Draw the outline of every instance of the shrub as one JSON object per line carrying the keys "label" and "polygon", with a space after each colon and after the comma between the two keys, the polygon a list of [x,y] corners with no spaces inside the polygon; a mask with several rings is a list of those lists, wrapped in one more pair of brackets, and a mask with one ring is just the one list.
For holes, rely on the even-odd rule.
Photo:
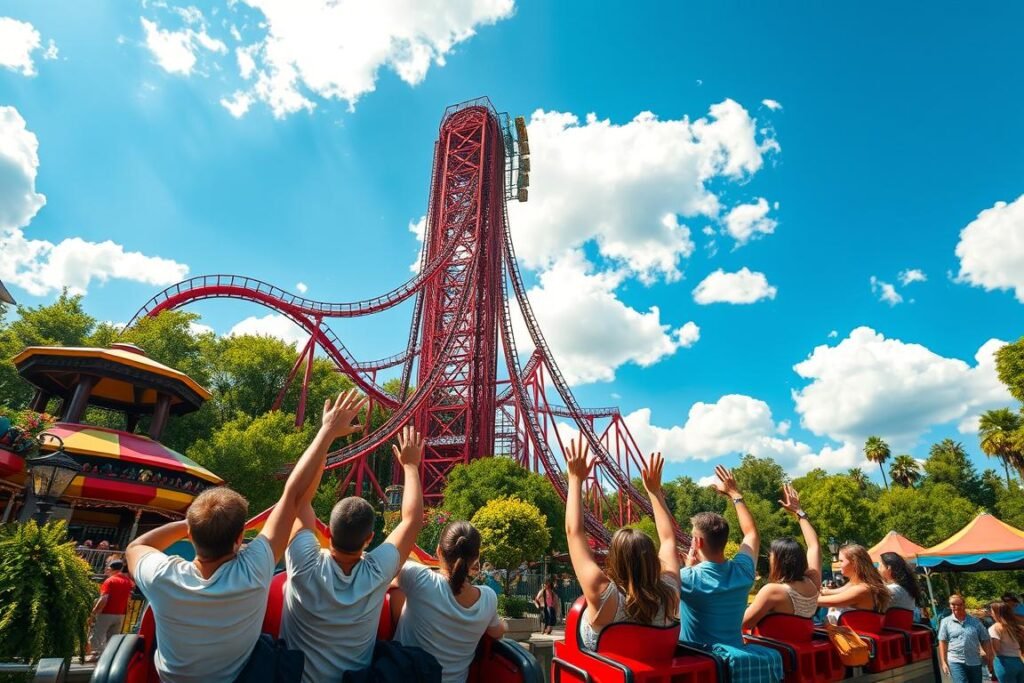
{"label": "shrub", "polygon": [[502,594],[498,599],[498,613],[508,618],[521,618],[527,611],[531,603],[525,597],[517,596],[510,596],[506,594]]}
{"label": "shrub", "polygon": [[506,570],[506,584],[504,593],[508,593],[508,582],[513,569],[525,561],[539,558],[551,542],[546,519],[535,505],[513,497],[492,500],[477,511],[471,522],[481,533],[481,553],[483,558],[498,568]]}
{"label": "shrub", "polygon": [[69,658],[75,655],[84,656],[90,611],[98,591],[91,579],[91,567],[75,553],[75,543],[66,541],[66,522],[53,522],[41,527],[31,521],[24,524],[10,524],[0,527],[0,659],[35,661],[43,657]]}

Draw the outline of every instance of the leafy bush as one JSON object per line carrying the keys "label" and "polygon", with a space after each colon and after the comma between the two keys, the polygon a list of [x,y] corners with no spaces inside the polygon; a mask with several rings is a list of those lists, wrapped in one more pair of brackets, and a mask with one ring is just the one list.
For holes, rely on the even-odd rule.
{"label": "leafy bush", "polygon": [[508,581],[513,569],[525,561],[538,559],[549,545],[550,539],[546,518],[535,505],[514,497],[494,499],[479,509],[471,521],[481,534],[481,553],[483,558],[498,568],[506,570],[506,593],[508,593]]}
{"label": "leafy bush", "polygon": [[[432,554],[436,551],[442,530],[454,517],[448,512],[440,508],[424,508],[423,517],[423,525],[416,539],[416,544],[423,550]],[[384,520],[383,535],[385,536],[395,529],[401,520],[401,511],[389,511],[384,513]]]}
{"label": "leafy bush", "polygon": [[88,620],[97,589],[91,578],[91,567],[75,553],[75,544],[66,540],[66,522],[53,522],[41,527],[31,521],[24,524],[8,524],[0,527],[0,660],[35,661],[43,657],[69,658],[77,654],[83,657],[88,635]]}
{"label": "leafy bush", "polygon": [[531,602],[524,597],[503,594],[498,597],[498,613],[508,618],[521,618],[527,611]]}

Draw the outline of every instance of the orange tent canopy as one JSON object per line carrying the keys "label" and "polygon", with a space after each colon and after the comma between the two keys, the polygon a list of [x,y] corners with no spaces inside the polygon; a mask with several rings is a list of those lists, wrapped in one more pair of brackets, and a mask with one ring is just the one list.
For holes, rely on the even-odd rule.
{"label": "orange tent canopy", "polygon": [[[893,552],[899,555],[912,564],[916,562],[918,554],[924,551],[924,547],[917,544],[892,529],[877,543],[868,550],[872,563],[879,564],[882,553]],[[832,569],[837,572],[840,566],[838,562],[832,562]]]}
{"label": "orange tent canopy", "polygon": [[988,513],[982,513],[950,538],[918,554],[918,565],[940,571],[973,571],[991,569],[1015,569],[1024,568],[1024,531],[1011,526]]}

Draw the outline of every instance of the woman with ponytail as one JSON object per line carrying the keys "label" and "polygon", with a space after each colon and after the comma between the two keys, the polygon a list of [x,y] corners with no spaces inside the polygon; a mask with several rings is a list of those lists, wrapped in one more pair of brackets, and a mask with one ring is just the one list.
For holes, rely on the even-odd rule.
{"label": "woman with ponytail", "polygon": [[494,638],[501,638],[505,631],[505,624],[497,617],[497,596],[490,587],[474,585],[470,579],[478,572],[481,538],[477,529],[466,520],[449,523],[442,531],[436,553],[440,563],[440,571],[436,572],[421,564],[408,562],[399,573],[398,584],[405,597],[405,604],[394,638],[404,645],[420,647],[435,657],[441,666],[443,683],[464,683],[479,640],[485,633]]}
{"label": "woman with ponytail", "polygon": [[590,474],[594,462],[588,459],[587,445],[580,448],[574,440],[567,453],[567,463],[569,486],[566,511],[566,529],[570,558],[587,602],[580,629],[583,644],[590,649],[596,649],[598,635],[603,628],[611,623],[627,621],[646,625],[667,626],[677,619],[679,611],[679,561],[672,518],[665,502],[661,484],[663,460],[660,454],[652,454],[642,469],[642,479],[652,505],[654,518],[660,541],[660,550],[656,549],[652,540],[639,530],[628,528],[619,529],[612,538],[603,570],[593,558],[584,528],[582,484]]}

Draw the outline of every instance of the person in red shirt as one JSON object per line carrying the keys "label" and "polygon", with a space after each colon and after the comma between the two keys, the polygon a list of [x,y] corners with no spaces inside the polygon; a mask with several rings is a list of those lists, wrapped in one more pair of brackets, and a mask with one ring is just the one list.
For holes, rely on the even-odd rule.
{"label": "person in red shirt", "polygon": [[100,588],[100,594],[93,607],[91,615],[93,622],[90,638],[92,656],[97,658],[110,638],[121,632],[131,595],[134,589],[134,583],[127,573],[127,566],[123,559],[114,557],[107,562],[105,574],[106,578]]}

